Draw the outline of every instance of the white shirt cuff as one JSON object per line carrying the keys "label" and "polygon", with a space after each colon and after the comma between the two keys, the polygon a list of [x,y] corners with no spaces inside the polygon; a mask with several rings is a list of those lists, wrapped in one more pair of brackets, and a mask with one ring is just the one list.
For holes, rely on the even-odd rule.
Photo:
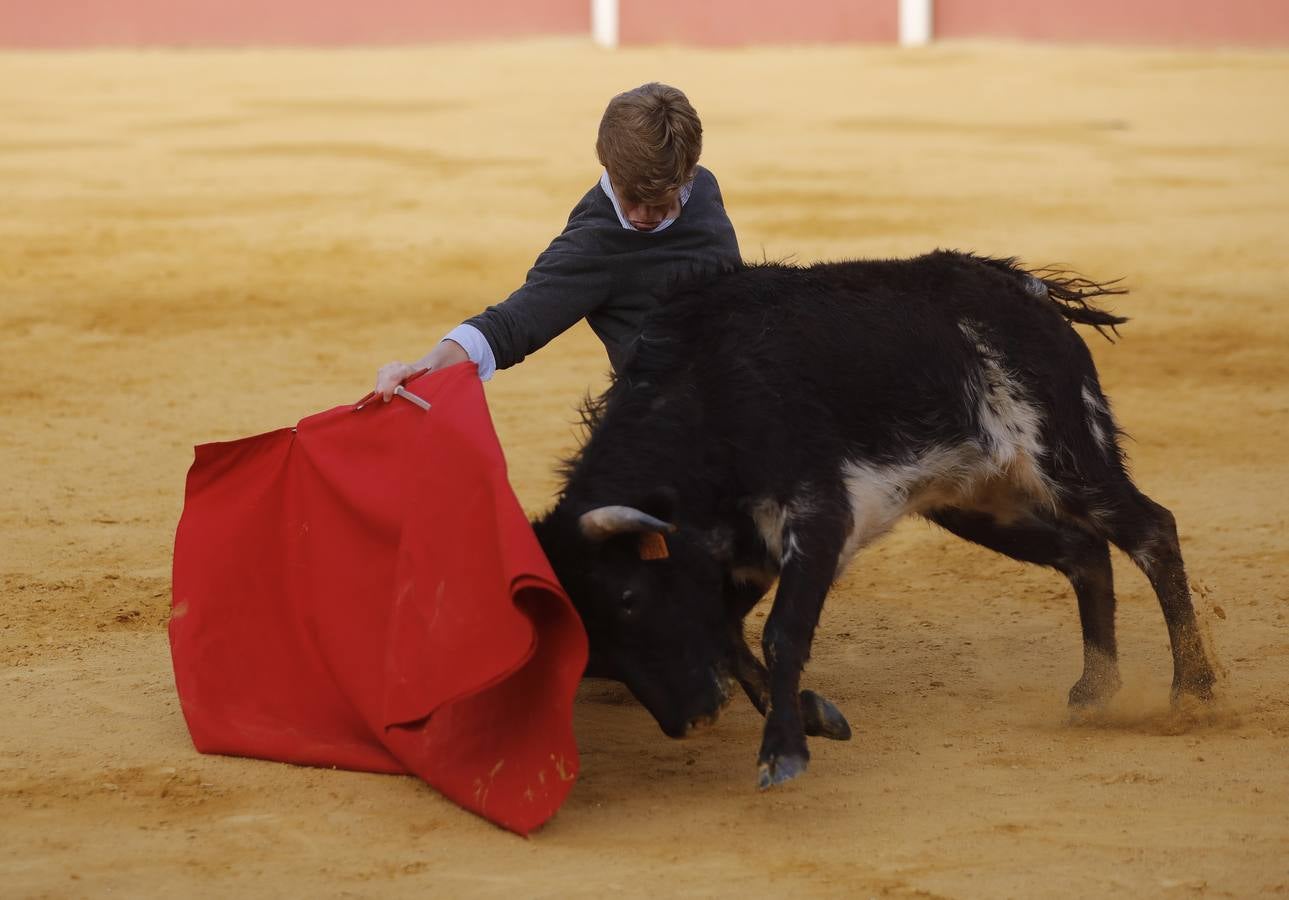
{"label": "white shirt cuff", "polygon": [[464,322],[448,333],[442,340],[453,340],[465,350],[470,360],[477,364],[479,378],[484,381],[489,380],[496,371],[496,363],[493,351],[485,336],[475,327]]}

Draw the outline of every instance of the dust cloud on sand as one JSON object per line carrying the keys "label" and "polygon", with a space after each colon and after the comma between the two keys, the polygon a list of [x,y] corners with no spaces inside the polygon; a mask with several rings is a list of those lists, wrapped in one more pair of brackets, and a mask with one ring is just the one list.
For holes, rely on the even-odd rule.
{"label": "dust cloud on sand", "polygon": [[[6,896],[581,895],[1255,896],[1289,892],[1289,538],[1286,534],[1289,319],[1285,227],[1289,219],[1289,56],[948,45],[912,54],[886,49],[595,52],[576,42],[390,51],[104,52],[0,55],[0,686],[0,893]],[[844,708],[857,734],[851,743],[814,742],[810,772],[781,790],[754,792],[759,719],[743,704],[695,741],[670,742],[618,688],[586,685],[576,713],[584,774],[563,811],[527,842],[456,809],[417,781],[194,754],[174,696],[166,642],[171,544],[192,444],[256,433],[363,395],[381,362],[414,357],[464,316],[506,295],[596,176],[593,127],[612,92],[658,77],[684,87],[706,119],[706,163],[718,174],[747,258],[817,259],[918,254],[940,245],[1073,265],[1095,278],[1124,276],[1134,292],[1114,307],[1132,318],[1117,346],[1088,333],[1144,491],[1176,512],[1199,608],[1226,673],[1216,707],[1170,710],[1167,635],[1146,579],[1116,555],[1124,692],[1106,711],[1072,722],[1063,701],[1081,666],[1078,615],[1067,583],[911,522],[858,560],[828,603],[806,682]],[[487,388],[519,498],[534,513],[550,502],[555,461],[575,444],[575,403],[603,383],[604,353],[582,326]]]}

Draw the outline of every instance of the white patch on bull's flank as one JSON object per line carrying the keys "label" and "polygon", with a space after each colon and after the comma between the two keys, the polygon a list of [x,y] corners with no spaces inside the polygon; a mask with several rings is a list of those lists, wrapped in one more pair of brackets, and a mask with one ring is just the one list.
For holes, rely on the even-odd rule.
{"label": "white patch on bull's flank", "polygon": [[989,478],[990,469],[979,449],[973,445],[962,445],[955,447],[936,447],[922,454],[910,463],[881,465],[851,461],[844,463],[842,474],[852,515],[852,528],[843,546],[838,563],[838,575],[861,548],[889,530],[904,516],[938,507],[960,504]]}
{"label": "white patch on bull's flank", "polygon": [[1110,447],[1110,439],[1101,423],[1102,419],[1113,422],[1108,406],[1089,382],[1085,382],[1081,391],[1081,395],[1088,414],[1087,423],[1095,441],[1104,454],[1108,454]]}
{"label": "white patch on bull's flank", "polygon": [[1003,367],[1000,355],[983,339],[979,323],[963,319],[958,327],[980,356],[980,380],[968,379],[966,383],[966,403],[974,408],[981,426],[982,450],[999,475],[1016,484],[1026,492],[1054,506],[1054,487],[1041,470],[1039,462],[1048,452],[1041,439],[1042,420],[1037,408],[1018,379]]}
{"label": "white patch on bull's flank", "polygon": [[842,473],[854,522],[839,560],[838,573],[860,549],[890,529],[901,517],[944,507],[955,507],[986,512],[1002,523],[1013,520],[1038,503],[1055,508],[1055,489],[1039,465],[1049,452],[1042,442],[1042,418],[1019,379],[1003,367],[1000,355],[985,341],[980,324],[966,319],[958,326],[980,357],[977,377],[965,381],[966,401],[981,426],[975,439],[956,445],[933,446],[916,453],[909,462],[880,465],[862,461],[845,462]]}
{"label": "white patch on bull's flank", "polygon": [[[956,445],[938,445],[911,452],[908,462],[880,464],[859,460],[843,461],[841,476],[853,521],[838,561],[838,575],[861,548],[891,529],[903,516],[948,507],[984,511],[1000,522],[1014,521],[1037,503],[1056,508],[1055,488],[1042,471],[1039,462],[1049,454],[1041,439],[1042,417],[1019,381],[1001,365],[999,356],[984,340],[978,323],[963,320],[958,326],[980,356],[978,377],[966,380],[966,399],[981,427],[975,438]],[[785,505],[765,498],[752,505],[751,516],[766,545],[770,559],[785,563],[802,552],[789,526],[808,518],[814,506],[807,491]]]}
{"label": "white patch on bull's flank", "polygon": [[985,512],[1002,524],[1026,515],[1036,502],[1051,504],[1050,494],[1034,495],[1032,480],[1021,475],[1021,469],[1014,465],[1004,466],[974,441],[952,446],[936,446],[922,453],[909,463],[881,465],[852,461],[844,464],[842,473],[854,522],[838,561],[838,576],[860,549],[892,528],[902,517],[948,507]]}
{"label": "white patch on bull's flank", "polygon": [[839,575],[859,549],[889,530],[908,511],[910,482],[916,479],[912,472],[913,466],[875,466],[865,463],[846,462],[843,466],[843,480],[847,491],[852,517],[852,527],[839,556],[837,570]]}

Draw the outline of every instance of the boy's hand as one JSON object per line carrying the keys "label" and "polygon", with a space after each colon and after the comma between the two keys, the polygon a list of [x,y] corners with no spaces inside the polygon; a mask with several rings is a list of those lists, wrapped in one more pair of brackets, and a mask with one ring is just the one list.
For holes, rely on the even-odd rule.
{"label": "boy's hand", "polygon": [[395,361],[382,366],[378,371],[374,390],[384,402],[390,402],[397,387],[414,373],[423,369],[433,371],[463,362],[468,361],[469,357],[465,350],[454,341],[444,340],[417,362],[411,364]]}
{"label": "boy's hand", "polygon": [[412,365],[395,361],[382,366],[378,371],[374,390],[384,402],[389,402],[394,394],[394,390],[405,380],[416,371],[416,367]]}

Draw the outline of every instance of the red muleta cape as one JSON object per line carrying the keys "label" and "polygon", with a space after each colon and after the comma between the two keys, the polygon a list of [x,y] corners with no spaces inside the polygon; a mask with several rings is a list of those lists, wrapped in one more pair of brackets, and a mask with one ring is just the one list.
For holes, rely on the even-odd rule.
{"label": "red muleta cape", "polygon": [[505,464],[473,363],[416,378],[405,387],[431,404],[427,411],[404,399],[335,408],[265,435],[197,446],[176,537],[170,641],[179,699],[198,751],[366,771],[416,774],[458,804],[524,835],[553,816],[571,788],[579,767],[572,726],[572,699],[586,662],[586,638],[579,619],[553,573],[507,480]]}

